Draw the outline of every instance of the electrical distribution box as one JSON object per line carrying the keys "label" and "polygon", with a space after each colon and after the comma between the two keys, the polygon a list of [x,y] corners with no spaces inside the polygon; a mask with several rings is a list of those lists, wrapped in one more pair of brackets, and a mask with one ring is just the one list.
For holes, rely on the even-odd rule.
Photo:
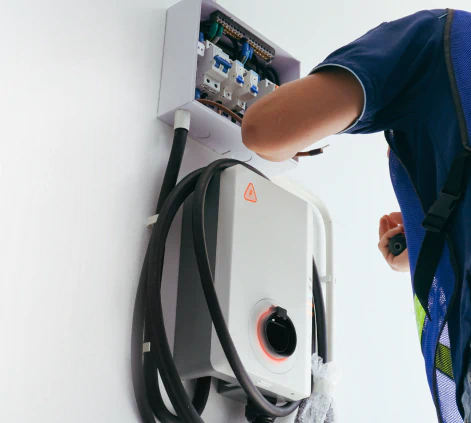
{"label": "electrical distribution box", "polygon": [[[235,166],[222,172],[212,181],[207,194],[205,208],[205,229],[209,256],[216,290],[226,323],[243,364],[254,382],[264,393],[287,400],[299,400],[309,396],[311,388],[312,284],[313,230],[313,216],[311,206],[304,201],[242,166]],[[238,385],[212,324],[199,277],[193,245],[191,214],[191,196],[184,205],[175,336],[174,359],[181,377],[186,380],[206,376],[210,376]]]}
{"label": "electrical distribution box", "polygon": [[[183,0],[168,9],[165,36],[165,40],[158,117],[167,123],[173,125],[174,113],[177,109],[185,109],[190,111],[192,115],[189,135],[219,154],[249,162],[270,177],[297,166],[297,158],[280,163],[273,163],[262,159],[245,147],[242,142],[240,125],[225,112],[197,102],[200,95],[220,104],[242,117],[244,112],[259,99],[276,90],[275,72],[280,85],[300,78],[300,63],[286,51],[270,41],[218,4],[211,0]],[[208,37],[204,28],[212,24],[220,31]]]}

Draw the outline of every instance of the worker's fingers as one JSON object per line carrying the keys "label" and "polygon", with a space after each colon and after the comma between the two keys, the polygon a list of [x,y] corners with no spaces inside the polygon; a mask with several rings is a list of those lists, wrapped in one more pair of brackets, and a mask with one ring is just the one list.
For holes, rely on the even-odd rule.
{"label": "worker's fingers", "polygon": [[389,219],[388,221],[388,216],[384,216],[380,219],[379,230],[379,239],[381,239],[384,235],[390,228]]}
{"label": "worker's fingers", "polygon": [[401,225],[391,229],[385,232],[383,236],[381,238],[378,244],[378,247],[381,252],[386,260],[388,260],[388,256],[391,254],[389,248],[389,240],[394,236],[398,234],[402,233],[403,229]]}
{"label": "worker's fingers", "polygon": [[378,245],[381,246],[387,246],[389,242],[390,239],[394,236],[403,232],[403,227],[400,225],[386,231],[382,237],[381,238]]}
{"label": "worker's fingers", "polygon": [[394,225],[403,224],[402,213],[400,212],[393,212],[389,214],[389,219]]}
{"label": "worker's fingers", "polygon": [[392,253],[388,256],[387,261],[391,268],[396,271],[401,272],[408,272],[410,271],[410,267],[409,262],[408,253],[407,249],[400,254],[401,255],[395,256]]}

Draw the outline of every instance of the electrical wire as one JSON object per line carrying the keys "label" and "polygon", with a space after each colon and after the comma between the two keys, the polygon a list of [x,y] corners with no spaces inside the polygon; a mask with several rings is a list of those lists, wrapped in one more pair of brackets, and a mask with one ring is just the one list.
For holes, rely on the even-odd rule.
{"label": "electrical wire", "polygon": [[267,74],[271,74],[272,78],[272,82],[279,86],[281,85],[279,76],[275,69],[273,67],[269,66],[268,65],[265,69],[265,75],[268,76],[270,76]]}
{"label": "electrical wire", "polygon": [[222,25],[218,24],[218,27],[217,32],[215,36],[212,41],[215,44],[217,44],[219,40],[220,40],[224,30],[224,27]]}
{"label": "electrical wire", "polygon": [[323,153],[325,148],[329,147],[329,145],[324,146],[324,147],[311,150],[304,152],[298,152],[295,157],[306,157],[315,156]]}
{"label": "electrical wire", "polygon": [[232,39],[225,34],[224,33],[222,37],[229,38],[232,43],[232,45],[222,38],[218,41],[216,45],[224,51],[229,56],[231,60],[238,60],[238,44],[237,46],[237,50],[235,45],[237,42],[233,39]]}
{"label": "electrical wire", "polygon": [[228,108],[221,104],[211,100],[203,99],[198,99],[197,101],[202,104],[209,106],[212,106],[217,108],[230,116],[239,123],[242,123],[242,118],[234,112]]}
{"label": "electrical wire", "polygon": [[180,206],[193,190],[197,178],[201,171],[195,171],[182,180],[170,193],[159,214],[156,224],[154,225],[149,245],[149,262],[146,283],[148,304],[152,304],[149,310],[153,340],[152,348],[155,352],[158,368],[168,396],[178,416],[185,422],[197,422],[202,423],[203,421],[190,401],[184,388],[173,360],[166,333],[162,307],[161,288],[166,239],[172,222]]}
{"label": "electrical wire", "polygon": [[[324,363],[326,363],[330,361],[328,346],[328,341],[327,322],[324,299],[321,281],[319,275],[314,257],[313,256],[312,267],[312,274],[313,282],[312,286],[314,310],[313,317],[313,334],[316,333],[317,345],[317,355],[322,358]],[[303,410],[310,405],[308,405],[309,397],[301,401],[295,421],[295,423],[302,422],[300,412]],[[312,376],[312,392],[315,386],[314,379]],[[314,354],[314,348],[312,352]]]}
{"label": "electrical wire", "polygon": [[[144,356],[144,371],[148,402],[154,414],[154,415],[158,417],[160,422],[165,423],[181,423],[181,420],[170,412],[163,401],[160,390],[158,379],[158,371],[156,361],[151,353],[146,353]],[[205,409],[209,396],[211,384],[211,378],[209,377],[197,378],[193,400],[192,402],[198,414],[201,415]]]}
{"label": "electrical wire", "polygon": [[209,28],[207,34],[208,38],[212,43],[213,39],[217,36],[217,33],[219,29],[219,25],[217,22],[213,22],[211,21],[210,25],[209,23]]}
{"label": "electrical wire", "polygon": [[317,354],[323,359],[324,363],[328,362],[329,360],[327,323],[325,306],[322,288],[322,286],[316,264],[313,257],[312,265],[313,285],[312,290],[313,288],[314,309],[315,311],[314,315],[316,323],[317,335]]}
{"label": "electrical wire", "polygon": [[176,128],[174,131],[174,137],[170,154],[169,161],[172,165],[167,167],[162,184],[162,187],[160,192],[156,209],[156,214],[159,214],[160,210],[169,194],[175,186],[177,181],[180,170],[184,152],[186,147],[186,143],[188,130],[184,128]]}
{"label": "electrical wire", "polygon": [[263,79],[261,75],[260,74],[260,64],[257,56],[255,52],[251,58],[252,63],[253,62],[255,66],[255,70],[258,75],[259,75],[261,79]]}
{"label": "electrical wire", "polygon": [[[162,399],[157,376],[158,361],[152,346],[157,343],[150,330],[151,323],[147,307],[147,284],[150,249],[148,247],[145,257],[139,281],[133,313],[131,344],[131,363],[133,387],[139,412],[143,423],[155,423],[154,414],[161,423],[181,423],[182,420],[173,415],[166,407]],[[181,128],[176,128],[174,132],[174,139],[157,206],[155,213],[159,214],[164,202],[175,186],[178,176],[185,148],[188,130]],[[198,414],[203,412],[209,396],[211,380],[208,376],[197,380],[193,404]],[[143,358],[143,342],[150,342],[151,347],[149,352],[145,353]]]}
{"label": "electrical wire", "polygon": [[233,45],[233,54],[236,61],[239,53],[239,45],[238,41],[234,38],[229,36],[227,36],[231,41]]}

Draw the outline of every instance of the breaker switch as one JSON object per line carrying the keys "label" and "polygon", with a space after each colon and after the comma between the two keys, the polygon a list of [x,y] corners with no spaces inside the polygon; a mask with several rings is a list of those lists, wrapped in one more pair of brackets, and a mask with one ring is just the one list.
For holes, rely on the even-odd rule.
{"label": "breaker switch", "polygon": [[214,67],[221,69],[224,73],[228,73],[228,70],[232,68],[232,64],[230,63],[226,60],[218,55],[217,54],[214,58]]}

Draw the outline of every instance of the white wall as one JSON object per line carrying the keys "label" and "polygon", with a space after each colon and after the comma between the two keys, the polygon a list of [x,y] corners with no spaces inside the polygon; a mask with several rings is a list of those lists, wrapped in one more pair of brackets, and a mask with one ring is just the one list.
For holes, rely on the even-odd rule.
{"label": "white wall", "polygon": [[[133,2],[88,4],[3,1],[0,14],[0,110],[1,114],[0,135],[0,322],[3,341],[0,356],[0,421],[12,423],[37,422],[138,422],[129,375],[129,342],[132,306],[137,280],[148,235],[144,219],[153,212],[171,143],[171,129],[156,119],[166,6],[174,1],[148,1],[144,8]],[[305,185],[327,202],[337,226],[338,323],[337,357],[344,374],[337,399],[344,421],[358,423],[435,421],[424,377],[413,316],[408,277],[391,273],[376,250],[378,217],[397,208],[388,179],[385,142],[379,136],[329,139],[333,147],[322,157],[307,159],[288,177]],[[303,61],[304,74],[332,50],[380,22],[423,8],[442,7],[437,0],[363,2],[334,1],[319,3],[306,0],[282,3],[265,0],[226,0],[221,3]],[[200,166],[215,158],[208,150],[190,141],[183,171]],[[166,270],[169,291],[177,263],[173,261]],[[233,421],[212,410],[212,421]],[[170,253],[177,248],[178,227],[170,242]],[[452,6],[466,8],[465,0],[455,0]]]}

